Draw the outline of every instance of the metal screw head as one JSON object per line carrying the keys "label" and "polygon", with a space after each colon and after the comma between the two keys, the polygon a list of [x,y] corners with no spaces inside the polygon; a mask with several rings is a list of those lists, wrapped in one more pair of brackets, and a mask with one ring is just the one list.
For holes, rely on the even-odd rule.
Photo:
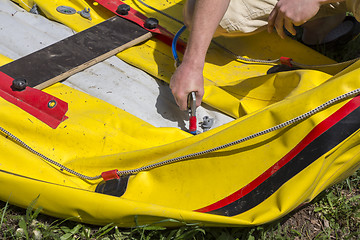
{"label": "metal screw head", "polygon": [[116,11],[118,14],[123,15],[127,15],[130,10],[130,6],[126,4],[122,4],[120,5],[119,5]]}
{"label": "metal screw head", "polygon": [[25,89],[28,85],[27,81],[25,80],[27,79],[20,78],[16,78],[18,79],[14,79],[12,83],[11,87],[13,91],[21,91],[25,90]]}
{"label": "metal screw head", "polygon": [[54,100],[50,100],[48,103],[48,108],[52,109],[53,108],[57,105],[57,102]]}
{"label": "metal screw head", "polygon": [[144,27],[148,29],[153,29],[157,28],[157,27],[159,23],[159,21],[155,18],[148,18],[145,20]]}

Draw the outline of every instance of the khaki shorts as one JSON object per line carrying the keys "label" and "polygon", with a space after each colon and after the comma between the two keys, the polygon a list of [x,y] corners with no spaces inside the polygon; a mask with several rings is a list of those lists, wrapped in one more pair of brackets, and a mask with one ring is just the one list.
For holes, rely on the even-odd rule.
{"label": "khaki shorts", "polygon": [[[262,29],[263,27],[267,25],[267,22],[269,15],[278,1],[279,0],[231,0],[228,9],[220,23],[221,30],[224,32],[231,32],[252,33]],[[335,3],[322,5],[318,13],[313,19],[324,17],[340,13],[344,13],[347,11],[345,1],[340,3]]]}

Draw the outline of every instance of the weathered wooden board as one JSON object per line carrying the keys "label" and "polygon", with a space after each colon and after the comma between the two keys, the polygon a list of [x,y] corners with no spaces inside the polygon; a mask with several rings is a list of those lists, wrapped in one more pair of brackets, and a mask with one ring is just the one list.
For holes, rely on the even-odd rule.
{"label": "weathered wooden board", "polygon": [[152,37],[153,33],[150,32],[136,24],[120,17],[115,16],[103,22],[49,46],[0,67],[0,71],[14,78],[25,78],[29,86],[38,89],[42,89],[66,78],[122,51],[127,48],[131,47]]}

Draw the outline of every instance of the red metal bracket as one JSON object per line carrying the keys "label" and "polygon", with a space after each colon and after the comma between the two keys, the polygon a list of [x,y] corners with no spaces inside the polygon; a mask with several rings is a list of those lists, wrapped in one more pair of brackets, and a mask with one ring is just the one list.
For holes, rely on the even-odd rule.
{"label": "red metal bracket", "polygon": [[40,120],[51,127],[55,129],[61,122],[69,117],[65,116],[68,109],[68,104],[65,102],[55,97],[40,90],[35,89],[30,87],[24,87],[24,89],[20,91],[13,90],[13,84],[14,78],[13,78],[2,72],[0,72],[0,96],[9,102],[14,104],[22,109]]}
{"label": "red metal bracket", "polygon": [[[171,46],[174,35],[163,27],[159,25],[158,24],[157,28],[151,29],[147,28],[144,26],[145,22],[148,17],[147,17],[139,12],[130,7],[130,9],[126,15],[122,15],[117,12],[119,5],[125,4],[123,1],[119,0],[96,0],[94,1],[98,3],[115,14],[119,16],[135,23],[147,30],[151,32],[156,33],[155,37],[157,38],[168,45]],[[186,43],[180,40],[178,40],[177,45],[177,50],[182,53],[184,53],[186,47]]]}

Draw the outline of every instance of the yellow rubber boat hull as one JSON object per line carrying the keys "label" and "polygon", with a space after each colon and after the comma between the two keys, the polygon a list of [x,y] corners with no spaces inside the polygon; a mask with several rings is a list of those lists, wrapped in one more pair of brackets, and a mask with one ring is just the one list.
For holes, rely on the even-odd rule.
{"label": "yellow rubber boat hull", "polygon": [[[41,154],[75,171],[87,176],[95,176],[110,170],[129,170],[160,163],[167,160],[198,153],[244,139],[238,143],[207,154],[203,154],[134,174],[127,179],[124,194],[119,197],[94,192],[101,180],[84,180],[45,161],[4,134],[0,143],[0,199],[25,208],[39,195],[36,206],[42,206],[45,214],[100,225],[111,223],[124,227],[160,222],[164,226],[177,224],[161,220],[171,219],[208,226],[246,226],[263,224],[284,216],[302,204],[310,201],[323,190],[350,175],[358,168],[360,163],[359,125],[355,120],[359,113],[360,100],[356,97],[348,97],[325,108],[313,115],[279,129],[253,137],[249,137],[295,118],[316,108],[334,98],[360,88],[360,62],[340,72],[332,67],[323,71],[299,70],[267,74],[272,65],[244,63],[235,60],[214,45],[209,50],[204,74],[206,81],[204,102],[237,119],[232,122],[195,136],[176,128],[157,128],[134,116],[103,101],[59,83],[44,90],[69,103],[68,119],[60,124],[57,129],[52,129],[25,112],[2,99],[0,116],[1,126]],[[332,63],[333,61],[290,39],[282,41],[274,34],[263,34],[234,39],[217,39],[225,46],[240,55],[262,59],[275,58],[286,55],[306,64]],[[31,1],[16,1],[27,10],[36,3],[40,10],[50,19],[64,23],[76,31],[80,31],[113,16],[105,9],[91,1],[55,1],[35,0]],[[118,57],[139,68],[168,82],[174,70],[170,47],[152,38],[144,43],[121,52]],[[180,18],[183,1],[151,1],[154,6]],[[146,15],[159,18],[161,24],[175,33],[179,27],[168,19],[133,2],[128,2],[132,7]],[[77,14],[65,16],[56,12],[56,7],[61,5],[70,6],[78,10],[91,7],[92,20],[85,19]],[[0,63],[11,61],[4,56]]]}

